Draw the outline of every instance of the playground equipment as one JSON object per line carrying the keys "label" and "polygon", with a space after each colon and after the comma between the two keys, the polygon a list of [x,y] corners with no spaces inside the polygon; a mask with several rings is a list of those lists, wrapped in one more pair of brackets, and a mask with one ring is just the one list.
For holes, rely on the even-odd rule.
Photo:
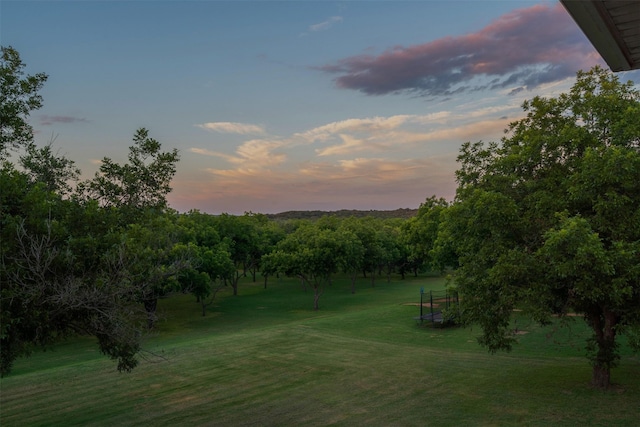
{"label": "playground equipment", "polygon": [[[430,290],[428,294],[425,294],[424,288],[420,288],[420,315],[414,319],[419,320],[421,325],[426,321],[431,322],[432,325],[446,326],[454,324],[459,316],[459,302],[457,292],[449,290],[437,291]],[[427,298],[428,296],[428,310],[424,310]]]}

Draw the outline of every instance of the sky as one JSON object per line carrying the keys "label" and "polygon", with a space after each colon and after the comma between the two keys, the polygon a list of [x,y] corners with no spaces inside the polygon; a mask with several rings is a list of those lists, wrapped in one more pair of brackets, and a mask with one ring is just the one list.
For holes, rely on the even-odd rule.
{"label": "sky", "polygon": [[[56,151],[75,161],[86,180],[94,176],[104,156],[124,164],[136,130],[144,126],[166,151],[177,148],[181,156],[168,198],[170,206],[182,213],[194,209],[213,214],[275,213],[293,210],[388,210],[417,207],[430,195],[454,200],[456,157],[463,142],[499,141],[509,123],[522,117],[522,102],[535,96],[556,96],[572,87],[576,72],[604,62],[558,1],[499,0],[327,1],[151,1],[0,1],[0,41],[18,50],[29,74],[44,72],[50,76],[41,92],[45,106],[29,116],[38,144],[52,143]],[[640,82],[640,72],[619,73],[621,80]]]}

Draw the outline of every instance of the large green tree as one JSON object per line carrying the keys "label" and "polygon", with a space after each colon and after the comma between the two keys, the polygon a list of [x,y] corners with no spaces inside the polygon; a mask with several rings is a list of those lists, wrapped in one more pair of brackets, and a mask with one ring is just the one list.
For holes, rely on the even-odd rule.
{"label": "large green tree", "polygon": [[623,83],[612,73],[597,67],[587,72],[579,72],[571,91],[554,98],[536,97],[524,103],[525,117],[511,124],[500,143],[465,143],[459,156],[458,187],[455,203],[448,209],[439,239],[445,245],[453,245],[461,263],[455,277],[467,320],[480,324],[483,332],[479,341],[491,351],[510,350],[516,338],[509,323],[514,308],[521,308],[542,324],[550,323],[552,316],[564,318],[570,313],[580,313],[594,332],[587,346],[593,369],[592,384],[604,388],[610,385],[610,369],[618,363],[617,336],[623,333],[636,334],[640,325],[640,95],[631,82]]}
{"label": "large green tree", "polygon": [[171,247],[180,241],[166,198],[171,189],[171,181],[176,172],[176,167],[179,157],[177,149],[163,152],[161,143],[150,136],[147,129],[141,128],[136,131],[133,138],[133,145],[129,147],[128,163],[120,164],[107,157],[103,158],[99,170],[92,179],[79,184],[77,194],[81,200],[97,200],[105,210],[115,209],[120,212],[120,226],[127,231],[128,268],[133,272],[133,280],[137,280],[137,286],[140,291],[140,299],[147,310],[149,328],[154,325],[158,298],[177,285],[174,281],[177,273],[188,266],[189,259],[170,259]]}
{"label": "large green tree", "polygon": [[320,298],[325,288],[331,281],[332,275],[343,269],[345,265],[353,256],[353,241],[357,239],[354,233],[347,230],[334,230],[330,228],[324,228],[320,225],[312,223],[305,223],[278,243],[276,250],[264,256],[264,262],[271,272],[279,272],[291,277],[299,277],[305,286],[312,286],[314,293],[314,310],[318,310]]}
{"label": "large green tree", "polygon": [[[146,314],[140,302],[155,304],[155,298],[169,286],[171,278],[189,261],[173,255],[175,228],[166,208],[166,196],[178,157],[176,151],[162,153],[158,142],[150,138],[144,128],[136,133],[128,164],[119,165],[106,158],[96,178],[73,190],[69,183],[77,179],[80,172],[71,160],[52,152],[51,144],[39,149],[33,142],[32,130],[26,120],[31,111],[40,107],[42,99],[38,92],[47,77],[43,74],[24,77],[24,65],[15,49],[2,47],[0,111],[0,374],[7,374],[16,358],[26,355],[34,348],[50,345],[71,334],[81,333],[96,336],[102,352],[117,360],[119,370],[129,370],[136,366]],[[19,159],[22,170],[18,170],[9,160],[9,150],[24,150]]]}
{"label": "large green tree", "polygon": [[[121,244],[112,231],[111,213],[100,209],[95,203],[80,204],[66,196],[72,191],[67,182],[77,179],[79,172],[71,160],[53,153],[50,144],[39,150],[33,142],[33,131],[27,120],[30,112],[41,107],[43,99],[38,92],[48,77],[44,74],[25,75],[23,64],[17,51],[10,47],[3,47],[0,68],[0,333],[0,375],[8,375],[15,359],[28,354],[36,347],[48,346],[70,334],[83,333],[94,335],[104,353],[117,360],[119,370],[130,370],[137,364],[136,355],[140,347],[139,311],[132,307],[132,291],[127,270],[120,268]],[[9,150],[25,151],[19,160],[23,170],[18,170],[8,159]]]}
{"label": "large green tree", "polygon": [[117,360],[119,370],[130,370],[137,365],[136,355],[140,348],[142,311],[136,309],[134,298],[137,294],[129,269],[123,268],[122,257],[125,251],[118,232],[111,229],[115,225],[109,212],[93,204],[80,205],[48,190],[44,183],[31,181],[29,176],[6,163],[0,170],[0,323],[0,374],[8,375],[15,359],[28,354],[36,347],[46,347],[69,335],[80,333],[93,335],[98,339],[100,348],[104,353]]}

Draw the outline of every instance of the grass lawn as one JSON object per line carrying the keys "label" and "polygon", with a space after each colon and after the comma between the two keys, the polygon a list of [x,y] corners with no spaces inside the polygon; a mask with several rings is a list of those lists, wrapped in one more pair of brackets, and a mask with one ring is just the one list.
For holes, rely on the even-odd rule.
{"label": "grass lawn", "polygon": [[155,334],[146,341],[142,363],[130,374],[116,373],[115,363],[100,355],[93,339],[82,338],[60,344],[56,349],[17,361],[13,374],[1,380],[0,426],[136,425],[296,426],[306,425],[429,426],[629,426],[640,425],[640,359],[624,349],[620,367],[613,371],[612,380],[617,386],[605,392],[589,387],[591,370],[584,355],[584,340],[588,332],[579,318],[570,329],[540,328],[522,318],[518,320],[520,343],[513,352],[490,355],[474,341],[479,330],[458,328],[440,329],[417,325],[413,317],[418,315],[419,289],[443,289],[444,278],[422,277],[386,282],[381,278],[372,289],[367,279],[360,279],[357,293],[352,296],[347,280],[338,280],[321,295],[320,310],[314,313],[312,290],[304,291],[297,280],[271,280],[268,289],[248,281],[241,283],[237,298],[225,292],[204,318],[191,295],[175,295],[160,301],[159,307],[164,315]]}

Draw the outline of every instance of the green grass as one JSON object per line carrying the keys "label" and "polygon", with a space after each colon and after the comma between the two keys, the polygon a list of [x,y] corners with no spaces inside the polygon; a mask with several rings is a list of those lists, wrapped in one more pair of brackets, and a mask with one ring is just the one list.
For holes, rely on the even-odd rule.
{"label": "green grass", "polygon": [[131,374],[117,374],[114,363],[100,355],[92,339],[82,338],[58,345],[57,349],[17,361],[13,374],[1,380],[1,426],[99,425],[112,426],[136,425],[297,426],[301,425],[436,426],[547,426],[551,425],[620,426],[638,425],[640,418],[640,360],[624,349],[620,367],[613,371],[614,389],[605,392],[589,388],[590,368],[584,355],[584,339],[589,333],[579,319],[567,330],[540,328],[520,318],[517,327],[525,331],[513,353],[490,355],[474,342],[479,330],[458,328],[442,329],[418,326],[413,318],[419,311],[417,305],[420,287],[442,289],[445,280],[432,277],[386,283],[380,279],[372,289],[367,280],[360,280],[357,294],[351,295],[347,280],[338,280],[321,296],[319,312],[312,311],[312,291],[305,292],[297,281],[283,279],[264,290],[261,284],[242,283],[237,298],[225,292],[204,318],[192,296],[178,295],[159,301],[163,316],[156,334],[147,340],[145,358]]}

